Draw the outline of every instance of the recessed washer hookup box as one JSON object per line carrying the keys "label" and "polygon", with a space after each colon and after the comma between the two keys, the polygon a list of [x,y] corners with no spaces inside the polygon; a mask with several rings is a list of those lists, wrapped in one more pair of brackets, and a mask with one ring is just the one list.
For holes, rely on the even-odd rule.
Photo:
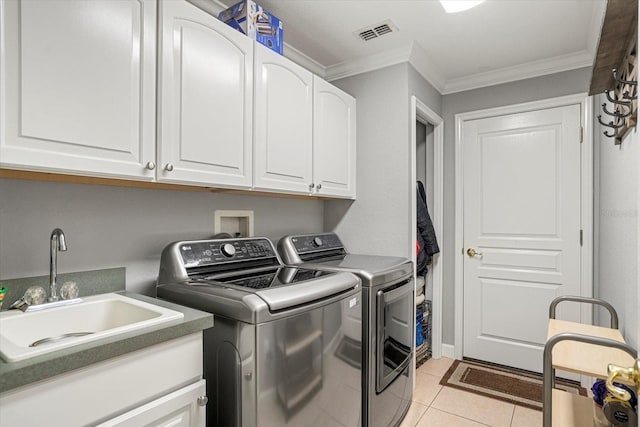
{"label": "recessed washer hookup box", "polygon": [[283,29],[282,22],[276,17],[256,3],[251,0],[242,0],[236,4],[220,12],[217,18],[220,20],[276,52],[283,55]]}

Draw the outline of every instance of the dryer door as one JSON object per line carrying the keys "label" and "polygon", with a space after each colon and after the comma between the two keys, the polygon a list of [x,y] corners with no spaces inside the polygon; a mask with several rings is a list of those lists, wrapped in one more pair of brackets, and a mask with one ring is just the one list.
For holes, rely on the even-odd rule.
{"label": "dryer door", "polygon": [[377,341],[376,350],[376,392],[380,393],[402,373],[410,362],[413,353],[412,349],[414,325],[413,318],[413,293],[414,287],[413,278],[399,285],[380,290],[376,294],[376,315],[377,319],[376,326],[376,337]]}

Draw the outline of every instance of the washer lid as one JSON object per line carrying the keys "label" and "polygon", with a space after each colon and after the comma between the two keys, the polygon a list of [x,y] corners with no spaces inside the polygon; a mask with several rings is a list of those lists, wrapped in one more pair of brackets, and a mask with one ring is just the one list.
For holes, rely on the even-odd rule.
{"label": "washer lid", "polygon": [[[357,277],[350,274],[341,273],[339,274],[324,276],[298,283],[292,286],[285,286],[259,290],[255,293],[266,302],[271,312],[276,312],[293,307],[311,303],[354,289],[359,288],[360,282]],[[292,270],[305,271],[298,269],[290,269]]]}
{"label": "washer lid", "polygon": [[321,303],[325,300],[341,295],[359,291],[360,287],[360,279],[354,275],[344,272],[320,271],[294,267],[284,267],[279,269],[259,272],[247,272],[222,277],[200,278],[179,283],[158,285],[157,294],[160,298],[229,318],[250,323],[258,323],[280,317],[292,312],[303,310],[305,306]]}
{"label": "washer lid", "polygon": [[379,284],[387,283],[413,274],[413,265],[408,259],[400,257],[395,257],[368,255],[347,254],[337,257],[316,261],[310,261],[300,264],[301,267],[330,271],[341,272],[349,272],[358,275],[363,281],[363,286],[375,286]]}

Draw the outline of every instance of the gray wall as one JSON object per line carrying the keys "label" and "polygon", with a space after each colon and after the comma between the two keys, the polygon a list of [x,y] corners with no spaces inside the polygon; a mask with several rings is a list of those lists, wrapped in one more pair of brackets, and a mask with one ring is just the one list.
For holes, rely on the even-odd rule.
{"label": "gray wall", "polygon": [[331,82],[357,98],[357,201],[325,201],[325,229],[337,232],[352,253],[404,256],[408,255],[409,199],[408,185],[409,177],[409,159],[407,101],[407,64],[402,64]]}
{"label": "gray wall", "polygon": [[58,255],[59,272],[81,271],[126,266],[127,290],[147,294],[154,294],[154,284],[158,271],[160,253],[166,244],[174,240],[208,238],[214,234],[214,210],[254,210],[254,235],[270,237],[275,242],[285,234],[323,231],[323,201],[272,197],[115,187],[92,185],[0,179],[0,280],[49,274],[49,238],[52,228],[61,227],[67,237],[68,251]]}
{"label": "gray wall", "polygon": [[441,115],[443,98],[441,94],[415,70],[412,65],[408,65],[408,78],[409,102],[408,106],[409,118],[411,114],[411,109],[410,100],[411,96],[415,96],[422,102],[439,115]]}
{"label": "gray wall", "polygon": [[423,102],[436,112],[440,111],[441,95],[416,72],[410,64],[405,63],[331,82],[357,98],[357,200],[352,202],[346,201],[325,201],[325,215],[324,228],[338,233],[352,253],[359,253],[410,257],[414,247],[415,236],[411,236],[410,225],[411,194],[415,191],[415,186],[410,181],[410,143],[411,127],[416,125],[410,122],[410,97],[415,94]]}
{"label": "gray wall", "polygon": [[[597,220],[595,234],[597,272],[595,278],[596,296],[612,304],[618,312],[620,319],[620,328],[627,341],[637,349],[640,345],[638,341],[639,317],[638,295],[640,284],[639,258],[640,230],[638,211],[640,204],[640,136],[635,129],[627,135],[620,146],[615,146],[613,140],[602,135],[603,130],[598,124],[595,128],[596,196],[595,216]],[[598,324],[605,326],[609,326],[609,314],[601,311],[598,317]],[[603,101],[595,98],[594,112],[601,114],[600,105]]]}
{"label": "gray wall", "polygon": [[565,72],[468,91],[445,95],[442,101],[442,110],[444,123],[444,211],[443,226],[444,241],[441,246],[443,267],[443,344],[454,344],[454,258],[456,251],[454,247],[455,199],[454,177],[455,115],[461,113],[528,102],[584,92],[588,91],[591,75],[590,67]]}

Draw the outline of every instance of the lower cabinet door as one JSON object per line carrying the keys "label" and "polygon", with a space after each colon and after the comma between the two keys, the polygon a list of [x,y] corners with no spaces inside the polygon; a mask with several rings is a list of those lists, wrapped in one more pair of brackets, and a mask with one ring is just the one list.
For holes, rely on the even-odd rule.
{"label": "lower cabinet door", "polygon": [[206,423],[206,384],[205,379],[171,393],[98,425],[100,427],[137,427],[142,425],[146,426],[163,427],[204,427]]}

